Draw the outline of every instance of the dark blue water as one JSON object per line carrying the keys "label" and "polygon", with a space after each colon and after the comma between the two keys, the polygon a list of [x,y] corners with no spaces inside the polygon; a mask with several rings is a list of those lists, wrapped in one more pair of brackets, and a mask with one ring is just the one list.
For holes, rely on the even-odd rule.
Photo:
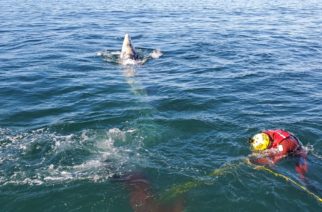
{"label": "dark blue water", "polygon": [[[0,8],[0,211],[131,211],[128,191],[124,184],[111,181],[111,176],[138,171],[144,173],[149,180],[155,197],[163,196],[170,189],[193,180],[202,181],[200,185],[190,189],[182,194],[186,211],[322,211],[321,203],[304,191],[279,177],[242,165],[219,177],[206,177],[210,173],[224,164],[235,163],[250,153],[246,139],[260,130],[274,128],[283,128],[292,132],[310,149],[307,179],[311,191],[322,197],[322,1],[279,0],[227,1],[220,0],[186,1],[128,1],[67,1],[1,0]],[[135,47],[151,51],[159,48],[164,54],[159,59],[149,60],[146,64],[128,67],[108,62],[95,54],[101,50],[120,51],[125,32],[130,34]],[[274,170],[302,183],[295,171],[292,159],[287,159],[277,165]]]}

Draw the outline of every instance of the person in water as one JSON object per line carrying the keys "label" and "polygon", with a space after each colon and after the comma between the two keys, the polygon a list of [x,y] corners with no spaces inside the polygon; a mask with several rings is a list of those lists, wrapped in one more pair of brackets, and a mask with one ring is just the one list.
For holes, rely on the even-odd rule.
{"label": "person in water", "polygon": [[305,150],[300,142],[294,135],[287,131],[279,129],[276,130],[267,130],[256,134],[249,139],[250,146],[253,153],[250,157],[250,161],[255,164],[266,165],[272,165],[276,163],[284,158],[288,156],[295,156],[297,159],[295,170],[303,179],[308,170],[307,159],[307,151]]}

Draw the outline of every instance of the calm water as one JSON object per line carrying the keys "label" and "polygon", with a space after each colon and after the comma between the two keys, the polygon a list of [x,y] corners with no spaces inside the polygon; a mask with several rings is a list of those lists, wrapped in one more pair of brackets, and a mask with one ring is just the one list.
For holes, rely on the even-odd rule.
{"label": "calm water", "polygon": [[[284,128],[296,134],[305,146],[310,146],[308,181],[315,193],[322,196],[322,2],[317,0],[300,1],[294,0],[255,0],[153,1],[119,1],[78,1],[0,0],[0,155],[0,211],[131,211],[127,190],[123,184],[112,182],[110,176],[135,171],[144,172],[150,181],[155,196],[160,196],[170,189],[187,181],[198,180],[205,183],[183,194],[186,211],[322,211],[322,204],[295,186],[268,173],[256,171],[244,164],[220,177],[208,178],[207,174],[225,164],[239,160],[250,153],[247,144],[247,138],[260,130],[272,128]],[[120,50],[124,33],[130,33],[134,45],[149,51],[160,48],[164,54],[161,58],[149,61],[142,66],[126,67],[105,61],[95,53],[102,50]],[[289,159],[279,163],[275,170],[301,183],[294,170],[294,161]]]}

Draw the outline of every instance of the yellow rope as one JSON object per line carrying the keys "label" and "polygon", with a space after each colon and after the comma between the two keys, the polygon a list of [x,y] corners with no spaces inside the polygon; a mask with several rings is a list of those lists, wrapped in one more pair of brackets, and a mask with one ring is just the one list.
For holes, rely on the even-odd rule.
{"label": "yellow rope", "polygon": [[[282,174],[276,172],[264,166],[255,165],[250,162],[248,158],[236,164],[232,164],[230,163],[223,166],[215,170],[208,175],[214,177],[223,175],[227,172],[231,170],[239,167],[240,165],[245,163],[257,170],[261,170],[266,171],[272,174],[277,177],[283,178],[285,181],[289,182],[294,185],[306,192],[309,195],[313,197],[320,202],[322,202],[322,198],[317,195],[309,190],[304,186],[292,179]],[[173,199],[187,192],[192,189],[204,184],[202,181],[198,180],[194,180],[182,184],[173,186],[173,187],[168,190],[162,195],[161,194],[160,200],[165,201]]]}
{"label": "yellow rope", "polygon": [[[189,181],[182,184],[176,185],[171,188],[161,195],[160,199],[161,201],[165,201],[173,199],[187,192],[192,189],[202,185],[204,184],[204,182],[200,180],[191,180],[193,181]],[[231,170],[236,168],[242,164],[244,163],[242,162],[236,163],[238,164],[229,163],[215,170],[208,175],[209,176],[214,177],[223,175],[227,172]]]}
{"label": "yellow rope", "polygon": [[320,202],[322,202],[322,198],[317,195],[309,190],[304,186],[292,179],[282,174],[276,172],[264,166],[255,166],[254,168],[257,170],[263,170],[268,172],[272,174],[277,177],[283,178],[286,181],[291,183],[304,191],[308,194],[316,199]]}

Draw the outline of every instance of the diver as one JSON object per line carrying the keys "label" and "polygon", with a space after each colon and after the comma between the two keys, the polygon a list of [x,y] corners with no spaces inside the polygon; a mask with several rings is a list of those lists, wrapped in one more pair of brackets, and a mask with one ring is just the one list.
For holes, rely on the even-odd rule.
{"label": "diver", "polygon": [[288,156],[293,156],[297,158],[295,169],[303,180],[308,170],[307,159],[307,150],[303,146],[299,140],[294,135],[287,131],[280,129],[275,130],[267,130],[259,133],[250,138],[249,141],[251,147],[252,153],[249,158],[251,162],[255,164],[266,165],[270,166],[275,164],[282,159]]}

